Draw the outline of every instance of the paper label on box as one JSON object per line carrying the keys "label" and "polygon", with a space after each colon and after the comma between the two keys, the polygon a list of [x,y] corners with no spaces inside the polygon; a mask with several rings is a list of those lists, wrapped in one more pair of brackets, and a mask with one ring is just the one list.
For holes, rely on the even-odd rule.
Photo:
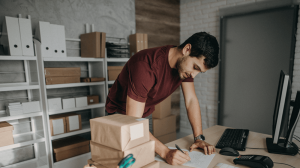
{"label": "paper label on box", "polygon": [[90,99],[90,102],[94,102],[93,99]]}
{"label": "paper label on box", "polygon": [[145,118],[144,118],[135,119],[138,121],[142,121],[147,119]]}
{"label": "paper label on box", "polygon": [[79,128],[79,120],[78,115],[74,116],[69,116],[69,127],[70,131],[74,130],[78,130]]}
{"label": "paper label on box", "polygon": [[139,123],[141,124],[135,124],[137,125],[130,126],[130,136],[131,140],[134,140],[140,138],[144,136],[144,130],[143,123]]}
{"label": "paper label on box", "polygon": [[55,120],[52,120],[53,126],[53,133],[54,135],[64,133],[64,126],[63,119],[59,119]]}

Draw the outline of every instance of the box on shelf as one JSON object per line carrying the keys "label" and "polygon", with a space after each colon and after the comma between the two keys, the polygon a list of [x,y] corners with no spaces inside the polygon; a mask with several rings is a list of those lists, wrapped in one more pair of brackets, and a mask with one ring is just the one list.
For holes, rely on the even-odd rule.
{"label": "box on shelf", "polygon": [[80,130],[82,129],[81,115],[80,114],[72,113],[66,113],[68,114],[64,114],[66,121],[66,131],[69,132]]}
{"label": "box on shelf", "polygon": [[12,116],[21,115],[23,114],[23,108],[21,102],[17,102],[13,103],[8,103],[7,105],[6,112],[8,116]]}
{"label": "box on shelf", "polygon": [[172,141],[176,140],[176,132],[171,133],[164,135],[155,137],[161,142],[164,144],[165,144]]}
{"label": "box on shelf", "polygon": [[171,115],[167,117],[162,119],[153,119],[153,136],[157,137],[168,134],[169,133],[176,132],[176,117],[175,115]]}
{"label": "box on shelf", "polygon": [[80,78],[80,82],[90,82],[90,78]]}
{"label": "box on shelf", "polygon": [[70,68],[64,67],[66,68],[44,68],[45,77],[47,78],[48,77],[79,77],[81,76],[81,72],[80,67],[68,67]]}
{"label": "box on shelf", "polygon": [[76,106],[77,107],[84,107],[88,106],[87,99],[87,97],[85,96],[83,97],[77,97],[75,98]]}
{"label": "box on shelf", "polygon": [[22,102],[23,113],[41,112],[39,111],[41,111],[40,105],[40,101],[33,101],[29,102]]}
{"label": "box on shelf", "polygon": [[90,144],[89,140],[87,140],[79,136],[71,136],[73,137],[62,138],[64,139],[54,140],[52,141],[52,145],[54,153],[54,158],[56,162],[59,161],[66,159],[89,152],[90,151],[89,144]]}
{"label": "box on shelf", "polygon": [[155,110],[152,114],[152,118],[161,119],[171,115],[171,94],[170,96],[166,98],[166,99],[159,103],[160,104],[155,105]]}
{"label": "box on shelf", "polygon": [[141,50],[143,50],[144,47],[143,42],[143,36],[145,36],[141,33],[135,33],[137,34],[133,34],[129,35],[130,51],[130,56],[132,56]]}
{"label": "box on shelf", "polygon": [[90,80],[90,82],[96,82],[105,81],[105,78],[99,77],[91,77]]}
{"label": "box on shelf", "polygon": [[54,116],[49,116],[49,121],[50,125],[51,135],[53,136],[61,134],[66,133],[66,121],[65,116],[59,115],[52,115]]}
{"label": "box on shelf", "polygon": [[75,108],[75,98],[64,98],[62,99],[63,109],[65,109]]}
{"label": "box on shelf", "polygon": [[0,147],[14,144],[13,133],[14,127],[10,124],[8,122],[4,121],[5,122],[0,122]]}
{"label": "box on shelf", "polygon": [[149,123],[148,119],[135,117],[119,114],[115,114],[113,115],[96,118],[90,120],[91,132],[91,138],[93,142],[107,146],[115,149],[124,151],[125,150],[130,149],[138,145],[149,141]]}
{"label": "box on shelf", "polygon": [[[111,164],[110,160],[120,161],[126,156],[129,154],[133,154],[133,156],[136,160],[136,161],[132,166],[132,168],[139,168],[148,164],[154,161],[155,149],[155,141],[149,141],[147,142],[123,151],[114,149],[91,141],[91,150],[92,160],[98,163],[100,163],[104,166],[107,166],[107,164]],[[110,162],[105,164],[105,160]],[[115,168],[117,165],[116,163]]]}
{"label": "box on shelf", "polygon": [[74,83],[80,83],[80,77],[46,77],[46,85],[59,84]]}
{"label": "box on shelf", "polygon": [[99,102],[99,96],[97,95],[88,95],[87,97],[87,101],[88,105],[94,104],[98,104]]}
{"label": "box on shelf", "polygon": [[49,98],[48,101],[48,109],[49,111],[62,110],[62,99],[60,98]]}
{"label": "box on shelf", "polygon": [[106,37],[106,33],[102,32],[94,32],[90,33],[82,34],[80,35],[81,43],[81,57],[86,57],[101,58],[105,58],[105,49]]}
{"label": "box on shelf", "polygon": [[116,80],[118,76],[121,72],[124,66],[109,66],[107,67],[108,73],[108,79],[109,81],[114,80]]}

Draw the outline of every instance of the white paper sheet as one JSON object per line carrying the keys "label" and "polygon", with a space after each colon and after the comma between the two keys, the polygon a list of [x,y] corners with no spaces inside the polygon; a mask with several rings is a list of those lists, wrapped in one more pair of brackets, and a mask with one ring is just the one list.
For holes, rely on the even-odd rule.
{"label": "white paper sheet", "polygon": [[77,130],[79,129],[79,119],[78,115],[74,115],[76,116],[69,116],[69,125],[70,131]]}
{"label": "white paper sheet", "polygon": [[64,133],[64,126],[63,119],[55,119],[57,120],[52,120],[53,126],[53,134],[55,135],[59,134]]}
{"label": "white paper sheet", "polygon": [[[215,155],[216,154],[206,155],[200,152],[194,151],[190,152],[189,151],[189,155],[191,159],[191,161],[189,161],[182,165],[193,167],[200,168],[207,168],[214,157]],[[161,157],[157,155],[154,160],[161,161],[165,162],[164,161]],[[168,148],[171,149],[175,149],[177,148],[171,147]],[[189,150],[183,149],[181,150],[186,151],[188,151]]]}
{"label": "white paper sheet", "polygon": [[131,140],[134,140],[140,138],[144,136],[144,130],[143,123],[139,123],[141,124],[135,124],[137,125],[130,126],[130,136]]}

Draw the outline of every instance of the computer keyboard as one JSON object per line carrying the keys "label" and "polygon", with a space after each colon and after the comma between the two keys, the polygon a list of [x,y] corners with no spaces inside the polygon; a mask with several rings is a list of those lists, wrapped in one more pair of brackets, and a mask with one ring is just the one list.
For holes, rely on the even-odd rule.
{"label": "computer keyboard", "polygon": [[245,129],[226,129],[222,135],[216,146],[216,148],[219,148],[230,147],[236,150],[245,151],[247,140],[249,132],[249,130]]}

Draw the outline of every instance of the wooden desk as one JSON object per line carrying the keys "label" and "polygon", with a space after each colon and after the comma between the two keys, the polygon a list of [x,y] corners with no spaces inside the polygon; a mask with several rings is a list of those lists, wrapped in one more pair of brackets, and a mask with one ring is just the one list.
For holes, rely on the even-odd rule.
{"label": "wooden desk", "polygon": [[[251,154],[260,155],[264,155],[269,157],[275,162],[284,163],[289,164],[295,167],[300,167],[300,155],[298,154],[294,156],[281,155],[277,154],[272,154],[267,152],[267,149],[246,149],[246,151],[238,151],[242,155]],[[205,141],[213,145],[216,145],[219,139],[227,127],[217,125],[204,130],[203,131],[206,138]],[[269,135],[263,134],[250,131],[246,147],[259,148],[267,148],[265,140],[268,137],[272,137]],[[216,149],[215,156],[208,168],[212,168],[219,163],[224,163],[230,165],[234,165],[233,160],[236,157],[232,156],[225,156],[219,154],[220,149]],[[188,149],[193,142],[193,135],[190,135],[165,144],[168,146],[175,147],[175,144],[179,145],[183,149]],[[164,162],[160,162],[160,168],[187,168],[187,166],[172,166]],[[274,168],[287,168],[290,167],[285,165],[279,164],[274,164]],[[246,168],[246,166],[236,165],[238,167],[242,168]],[[300,143],[293,141],[294,142],[300,147]],[[203,152],[204,151],[198,149],[195,151]]]}

